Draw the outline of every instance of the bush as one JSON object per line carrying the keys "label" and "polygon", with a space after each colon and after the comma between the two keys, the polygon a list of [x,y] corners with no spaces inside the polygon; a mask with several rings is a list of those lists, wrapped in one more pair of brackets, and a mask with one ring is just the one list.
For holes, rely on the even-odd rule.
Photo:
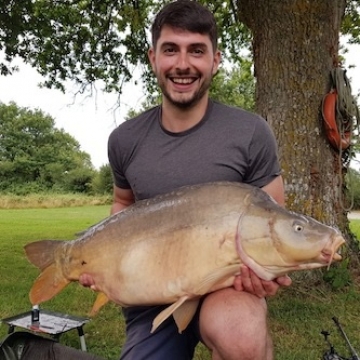
{"label": "bush", "polygon": [[94,170],[85,168],[81,168],[72,170],[67,173],[64,179],[64,187],[66,191],[82,193],[86,194],[90,194],[92,189],[91,185],[94,175]]}
{"label": "bush", "polygon": [[111,169],[109,165],[105,165],[100,168],[100,169],[95,175],[92,181],[92,187],[93,193],[98,194],[105,195],[109,194],[111,195],[113,191],[113,180],[112,173]]}
{"label": "bush", "polygon": [[46,187],[42,184],[38,182],[26,182],[21,184],[13,183],[8,185],[5,189],[1,189],[3,193],[11,194],[19,196],[25,196],[30,194],[39,193],[46,191],[47,191]]}

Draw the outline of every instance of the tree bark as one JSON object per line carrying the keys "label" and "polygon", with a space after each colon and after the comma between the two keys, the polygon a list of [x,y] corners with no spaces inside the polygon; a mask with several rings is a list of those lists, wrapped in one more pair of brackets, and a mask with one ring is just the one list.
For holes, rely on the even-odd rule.
{"label": "tree bark", "polygon": [[308,214],[331,225],[337,225],[344,229],[348,229],[343,183],[343,168],[340,154],[330,146],[324,135],[321,117],[321,104],[323,96],[330,90],[330,72],[338,58],[340,25],[346,4],[346,0],[265,0],[261,1],[245,0],[237,0],[240,20],[249,27],[253,35],[253,46],[254,68],[256,80],[256,111],[266,118],[274,132],[278,142],[280,159],[283,171],[288,207],[295,211]]}

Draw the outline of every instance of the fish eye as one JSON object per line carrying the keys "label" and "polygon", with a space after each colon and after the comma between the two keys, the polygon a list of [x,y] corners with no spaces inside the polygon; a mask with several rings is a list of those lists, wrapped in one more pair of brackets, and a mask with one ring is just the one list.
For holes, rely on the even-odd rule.
{"label": "fish eye", "polygon": [[300,231],[301,233],[304,228],[304,226],[296,222],[293,223],[293,228],[295,232],[299,233]]}

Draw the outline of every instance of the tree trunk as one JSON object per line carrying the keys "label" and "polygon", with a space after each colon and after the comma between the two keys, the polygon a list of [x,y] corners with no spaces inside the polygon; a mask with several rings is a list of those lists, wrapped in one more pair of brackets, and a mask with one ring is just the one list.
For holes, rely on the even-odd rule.
{"label": "tree trunk", "polygon": [[270,124],[278,141],[280,158],[284,177],[288,208],[298,212],[308,214],[327,224],[338,226],[348,234],[347,210],[345,206],[343,180],[344,171],[339,153],[330,146],[324,135],[321,117],[321,104],[323,96],[329,91],[330,81],[330,72],[337,60],[339,45],[340,26],[345,7],[346,0],[265,0],[261,1],[245,0],[238,0],[239,18],[249,27],[253,34],[253,46],[254,68],[256,80],[256,109]]}

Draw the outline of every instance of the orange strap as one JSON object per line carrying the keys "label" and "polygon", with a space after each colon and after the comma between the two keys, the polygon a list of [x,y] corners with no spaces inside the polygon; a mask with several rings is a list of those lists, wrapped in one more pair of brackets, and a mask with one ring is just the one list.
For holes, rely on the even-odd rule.
{"label": "orange strap", "polygon": [[329,141],[334,148],[338,150],[346,150],[350,145],[350,141],[351,135],[350,131],[346,131],[341,134],[338,128],[336,121],[336,108],[337,94],[336,90],[334,90],[325,95],[322,104],[322,114],[324,121],[326,135]]}

